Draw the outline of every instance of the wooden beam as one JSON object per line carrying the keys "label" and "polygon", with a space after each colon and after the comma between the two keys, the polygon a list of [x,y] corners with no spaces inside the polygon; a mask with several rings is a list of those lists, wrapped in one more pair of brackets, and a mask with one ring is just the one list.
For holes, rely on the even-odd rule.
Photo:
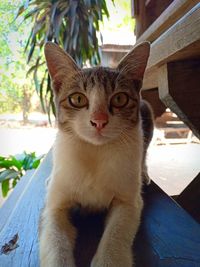
{"label": "wooden beam", "polygon": [[152,42],[157,38],[170,27],[193,7],[198,3],[199,3],[199,0],[174,0],[169,6],[151,25],[138,39],[138,43],[142,41],[147,40]]}
{"label": "wooden beam", "polygon": [[[191,267],[200,266],[200,253],[199,232],[191,222],[192,218],[156,185],[152,182],[144,191],[144,201],[145,205],[144,210],[144,214],[139,232],[135,243],[136,251],[143,251],[140,255],[136,254],[136,266],[141,267]],[[195,247],[193,252],[194,243],[199,247]],[[149,246],[152,248],[151,253],[149,250]],[[199,224],[195,222],[197,227]]]}
{"label": "wooden beam", "polygon": [[139,10],[138,1],[140,0],[131,0],[131,13],[132,17],[134,17],[138,15],[139,14]]}
{"label": "wooden beam", "polygon": [[[156,66],[170,61],[193,56],[198,55],[200,56],[200,2],[174,25],[152,44],[150,56],[147,67],[148,70]],[[196,45],[192,47],[194,49],[190,49],[190,45],[195,43]],[[180,52],[184,49],[184,54]]]}
{"label": "wooden beam", "polygon": [[165,112],[166,108],[166,107],[160,99],[159,96],[157,87],[153,89],[149,90],[144,90],[141,92],[142,98],[150,103],[153,109],[154,116],[155,120],[158,116],[159,117]]}
{"label": "wooden beam", "polygon": [[200,223],[200,182],[200,172],[196,177],[184,190],[176,199],[176,200],[180,206],[181,205],[188,213],[190,213],[192,217]]}
{"label": "wooden beam", "polygon": [[158,68],[156,67],[152,70],[150,70],[146,69],[144,76],[142,88],[142,90],[146,90],[154,88],[157,88],[158,86]]}
{"label": "wooden beam", "polygon": [[188,125],[196,136],[200,139],[200,114],[199,110],[200,104],[200,85],[199,81],[200,73],[200,58],[195,60],[188,60],[173,62],[168,63],[159,68],[158,78],[159,88],[159,94],[160,98],[164,103],[168,107],[182,120]]}
{"label": "wooden beam", "polygon": [[145,6],[145,0],[139,0],[134,2],[136,3],[134,4],[135,8],[136,9],[135,14],[134,16],[137,22],[135,26],[135,34],[137,37],[141,35],[145,30],[147,27],[146,13]]}
{"label": "wooden beam", "polygon": [[200,3],[194,7],[183,17],[164,33],[155,41],[152,43],[151,48],[150,56],[148,62],[146,72],[145,72],[143,84],[145,89],[149,89],[153,87],[158,87],[158,68],[163,64],[172,61],[189,58],[200,57]]}

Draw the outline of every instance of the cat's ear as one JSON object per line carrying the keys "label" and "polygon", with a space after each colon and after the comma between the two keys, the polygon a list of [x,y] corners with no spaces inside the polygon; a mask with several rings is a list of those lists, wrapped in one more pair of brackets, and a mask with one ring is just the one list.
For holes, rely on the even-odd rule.
{"label": "cat's ear", "polygon": [[148,42],[144,42],[138,45],[134,48],[126,55],[122,59],[118,65],[117,69],[124,75],[131,79],[142,82],[144,73],[147,63],[150,51],[150,43]]}
{"label": "cat's ear", "polygon": [[53,88],[56,94],[57,93],[58,93],[62,84],[63,80],[69,78],[79,71],[79,69],[75,62],[71,57],[71,56],[64,51],[64,50],[54,43],[50,42],[45,43],[44,51],[45,55],[48,69],[52,82]]}

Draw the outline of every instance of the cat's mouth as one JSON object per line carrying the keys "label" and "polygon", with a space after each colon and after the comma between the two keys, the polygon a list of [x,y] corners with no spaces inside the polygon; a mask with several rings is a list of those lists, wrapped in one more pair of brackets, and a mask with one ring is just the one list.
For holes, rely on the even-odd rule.
{"label": "cat's mouth", "polygon": [[104,132],[105,131],[97,131],[99,130],[95,131],[93,135],[95,139],[102,140],[102,141],[106,139],[107,141],[109,139],[109,135],[108,137]]}
{"label": "cat's mouth", "polygon": [[97,131],[92,131],[92,132],[88,137],[88,141],[93,144],[98,145],[102,145],[112,141],[117,138],[120,134],[119,132],[115,132],[115,134],[114,134],[109,131],[105,129],[103,129],[99,131],[95,130]]}
{"label": "cat's mouth", "polygon": [[80,138],[88,143],[90,143],[94,145],[103,145],[112,141],[117,138],[120,134],[121,132],[121,128],[120,130],[112,127],[112,130],[110,127],[106,127],[102,129],[97,129],[90,126],[91,127],[82,127],[75,129],[75,131],[79,137]]}
{"label": "cat's mouth", "polygon": [[100,131],[96,130],[94,135],[97,137],[104,137],[104,135],[102,131]]}
{"label": "cat's mouth", "polygon": [[107,131],[102,130],[100,131],[97,130],[93,131],[89,131],[91,132],[81,137],[84,139],[88,142],[95,145],[102,145],[108,142],[112,139],[106,132]]}

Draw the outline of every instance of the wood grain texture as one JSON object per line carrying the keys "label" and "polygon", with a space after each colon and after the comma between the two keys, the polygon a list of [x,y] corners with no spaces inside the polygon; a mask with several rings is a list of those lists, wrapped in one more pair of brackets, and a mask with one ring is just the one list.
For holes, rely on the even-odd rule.
{"label": "wood grain texture", "polygon": [[[13,202],[13,210],[8,219],[7,217],[7,221],[0,233],[0,248],[12,238],[15,234],[19,234],[18,247],[9,254],[8,255],[0,254],[0,267],[35,267],[39,266],[38,249],[38,224],[39,214],[44,202],[45,190],[45,181],[48,177],[50,173],[52,164],[51,163],[51,154],[48,154],[42,163],[39,169],[36,171],[29,184],[25,189],[22,196],[20,198],[17,203]],[[0,211],[0,220],[5,216],[4,211]],[[15,191],[12,193],[15,194]]]}
{"label": "wood grain texture", "polygon": [[150,55],[145,73],[144,78],[143,84],[145,89],[149,89],[153,87],[158,87],[158,68],[163,64],[172,61],[194,58],[200,58],[200,3],[194,7],[185,15],[172,26],[157,39],[152,43],[151,48]]}
{"label": "wood grain texture", "polygon": [[[199,42],[200,44],[200,3],[194,7],[185,15],[179,20],[170,28],[153,43],[151,47],[150,57],[148,62],[147,69],[154,67],[155,65],[162,64],[169,61],[180,59],[181,55],[176,56],[176,53],[192,44],[192,43]],[[192,51],[188,48],[188,57],[196,52],[200,55],[199,51]],[[187,56],[185,52],[184,57]]]}
{"label": "wood grain texture", "polygon": [[14,193],[11,193],[11,194],[3,205],[0,209],[2,216],[0,220],[0,231],[1,231],[14,209],[21,197],[23,197],[23,193],[25,192],[27,187],[28,187],[32,177],[35,172],[35,170],[28,170],[25,175],[21,178],[19,183],[17,184],[15,188]]}
{"label": "wood grain texture", "polygon": [[[142,223],[136,239],[134,251],[136,251],[136,267],[195,267],[200,266],[200,226],[181,208],[155,185],[153,182],[150,186],[144,189],[144,194],[145,206],[143,214]],[[38,220],[40,211],[44,204],[45,188],[45,181],[48,177],[52,168],[51,153],[49,153],[31,180],[28,186],[21,197],[0,233],[0,247],[7,243],[17,232],[19,236],[18,247],[7,255],[0,255],[0,267],[39,267],[38,250]],[[89,263],[96,249],[104,227],[105,212],[98,214],[86,214],[74,212],[72,216],[73,222],[78,229],[79,235],[75,252],[77,267],[89,267]],[[0,212],[0,219],[5,214]]]}
{"label": "wood grain texture", "polygon": [[156,67],[152,70],[151,68],[150,70],[146,69],[145,71],[144,78],[142,86],[142,90],[146,90],[156,88],[158,87],[158,67]]}
{"label": "wood grain texture", "polygon": [[135,244],[137,255],[136,259],[138,267],[158,267],[195,267],[200,266],[200,225],[197,223],[180,207],[156,185],[153,183],[144,190],[145,207],[144,209],[142,223]]}
{"label": "wood grain texture", "polygon": [[134,16],[136,19],[136,27],[135,29],[137,38],[141,36],[149,27],[160,15],[173,1],[174,0],[136,0],[138,1],[134,1],[133,5],[135,12]]}
{"label": "wood grain texture", "polygon": [[137,40],[138,43],[147,40],[151,42],[155,41],[157,38],[172,26],[182,17],[193,7],[198,3],[199,3],[199,0],[174,0],[163,12],[148,28]]}
{"label": "wood grain texture", "polygon": [[137,37],[141,35],[145,30],[147,27],[146,15],[145,4],[145,0],[139,0],[141,1],[136,0],[134,4],[135,8],[136,11],[134,16],[137,22],[135,26],[135,34]]}

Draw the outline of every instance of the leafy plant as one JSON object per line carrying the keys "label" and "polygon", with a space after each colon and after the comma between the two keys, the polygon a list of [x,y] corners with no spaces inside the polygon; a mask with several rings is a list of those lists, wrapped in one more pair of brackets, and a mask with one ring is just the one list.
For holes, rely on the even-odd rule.
{"label": "leafy plant", "polygon": [[108,17],[109,15],[105,0],[26,0],[24,5],[20,6],[17,17],[23,15],[25,20],[30,20],[33,22],[33,26],[27,42],[25,50],[28,54],[28,63],[32,61],[32,65],[27,74],[33,73],[33,75],[35,86],[40,98],[43,109],[50,116],[51,110],[55,114],[52,92],[50,86],[50,80],[45,65],[43,53],[43,46],[48,41],[53,41],[61,46],[74,58],[77,63],[81,66],[88,61],[93,65],[100,63],[100,52],[98,44],[97,31],[99,31],[99,22],[103,20],[103,15]]}
{"label": "leafy plant", "polygon": [[0,180],[2,191],[3,198],[4,197],[6,197],[9,191],[15,187],[17,183],[20,179],[26,172],[28,170],[32,169],[36,169],[39,165],[44,155],[37,157],[36,156],[35,152],[29,153],[23,152],[25,153],[14,155],[16,156],[10,156],[6,157],[0,156]]}
{"label": "leafy plant", "polygon": [[[24,111],[24,108],[29,111],[26,107],[27,107],[25,99],[29,100],[34,91],[33,81],[30,76],[27,80],[25,72],[30,68],[28,67],[26,61],[26,57],[23,52],[25,47],[26,41],[26,33],[30,27],[27,21],[22,24],[19,29],[20,19],[16,20],[15,21],[16,11],[21,4],[21,0],[10,1],[6,0],[0,0],[0,31],[1,35],[0,42],[0,113],[4,113],[17,112]],[[30,96],[28,99],[27,95]]]}

